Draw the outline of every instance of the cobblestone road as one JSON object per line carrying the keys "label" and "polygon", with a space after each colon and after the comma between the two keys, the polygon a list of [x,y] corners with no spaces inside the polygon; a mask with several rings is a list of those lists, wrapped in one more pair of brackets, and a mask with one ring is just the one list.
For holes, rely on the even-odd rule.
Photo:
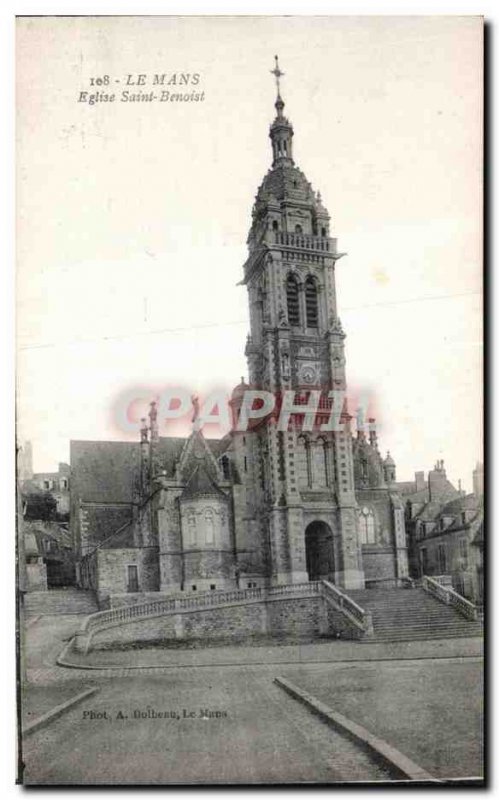
{"label": "cobblestone road", "polygon": [[[77,680],[100,687],[99,693],[38,732],[25,738],[23,752],[25,766],[24,781],[28,784],[148,784],[185,782],[236,783],[375,781],[389,778],[389,774],[356,746],[338,734],[272,683],[277,675],[284,674],[294,681],[304,663],[235,664],[227,667],[213,666],[158,669],[145,666],[138,670],[124,668],[93,671],[55,667],[56,657],[81,620],[68,617],[43,617],[27,630],[27,678],[32,685],[42,686]],[[336,671],[347,668],[344,663],[310,664],[316,675],[322,674],[329,685],[334,686]],[[204,719],[200,712],[203,708],[215,714]],[[168,717],[154,717],[159,713],[172,712]],[[368,650],[357,645],[356,653]]]}

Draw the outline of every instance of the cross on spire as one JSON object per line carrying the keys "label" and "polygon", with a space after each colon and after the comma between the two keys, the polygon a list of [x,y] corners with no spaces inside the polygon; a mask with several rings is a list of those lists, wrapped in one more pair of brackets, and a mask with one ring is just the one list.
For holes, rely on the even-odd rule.
{"label": "cross on spire", "polygon": [[285,74],[279,69],[278,57],[279,56],[275,55],[275,66],[273,70],[271,70],[271,74],[275,76],[277,92],[277,96],[280,97],[280,78]]}

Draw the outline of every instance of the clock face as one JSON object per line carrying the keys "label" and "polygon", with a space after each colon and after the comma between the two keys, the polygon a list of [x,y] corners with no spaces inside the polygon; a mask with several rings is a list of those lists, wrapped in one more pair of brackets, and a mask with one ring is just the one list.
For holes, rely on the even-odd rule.
{"label": "clock face", "polygon": [[312,365],[304,365],[300,370],[300,382],[307,384],[312,384],[317,382],[317,372],[316,368]]}

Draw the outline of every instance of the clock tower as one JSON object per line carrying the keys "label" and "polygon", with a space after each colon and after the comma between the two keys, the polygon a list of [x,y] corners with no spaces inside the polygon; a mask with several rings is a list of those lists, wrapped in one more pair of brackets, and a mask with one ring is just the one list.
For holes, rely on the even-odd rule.
{"label": "clock tower", "polygon": [[258,502],[259,524],[268,543],[271,582],[276,584],[328,579],[347,589],[362,588],[364,584],[361,549],[358,534],[358,510],[355,497],[350,418],[344,406],[339,424],[331,425],[331,390],[340,398],[346,389],[344,334],[338,314],[335,279],[336,264],[342,256],[331,233],[331,219],[319,193],[315,191],[301,170],[295,165],[293,150],[294,127],[285,115],[280,88],[281,75],[277,59],[273,73],[277,82],[276,115],[270,129],[272,164],[258,190],[252,213],[252,222],[247,241],[249,253],[243,271],[250,304],[250,332],[246,347],[250,384],[273,393],[278,398],[293,390],[295,403],[310,408],[318,401],[313,429],[304,429],[304,416],[295,413],[284,431],[274,418],[266,421],[251,434],[256,477],[261,495]]}

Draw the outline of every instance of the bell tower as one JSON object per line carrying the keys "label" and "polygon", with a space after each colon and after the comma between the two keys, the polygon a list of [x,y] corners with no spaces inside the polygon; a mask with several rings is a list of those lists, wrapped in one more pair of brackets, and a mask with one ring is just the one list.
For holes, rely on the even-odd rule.
{"label": "bell tower", "polygon": [[348,588],[363,587],[362,561],[357,529],[357,505],[355,501],[350,417],[344,407],[341,414],[340,430],[329,430],[331,405],[328,393],[335,389],[338,397],[346,388],[344,343],[345,337],[337,311],[335,276],[336,264],[343,254],[338,252],[336,239],[330,235],[330,216],[321,198],[295,163],[293,155],[293,127],[285,115],[280,86],[281,72],[276,55],[273,73],[277,83],[276,116],[270,128],[272,164],[257,192],[252,213],[252,222],[247,241],[249,253],[244,269],[244,283],[247,287],[250,307],[250,332],[246,347],[250,384],[274,393],[277,398],[293,389],[296,404],[309,408],[318,403],[312,431],[303,430],[303,417],[293,415],[286,430],[279,430],[275,419],[266,422],[257,430],[262,512],[261,524],[265,527],[270,548],[271,580],[275,583],[302,582],[316,577],[310,565],[322,560],[311,556],[306,548],[314,546],[312,533],[322,525],[321,539],[329,548],[327,572],[320,575]]}

